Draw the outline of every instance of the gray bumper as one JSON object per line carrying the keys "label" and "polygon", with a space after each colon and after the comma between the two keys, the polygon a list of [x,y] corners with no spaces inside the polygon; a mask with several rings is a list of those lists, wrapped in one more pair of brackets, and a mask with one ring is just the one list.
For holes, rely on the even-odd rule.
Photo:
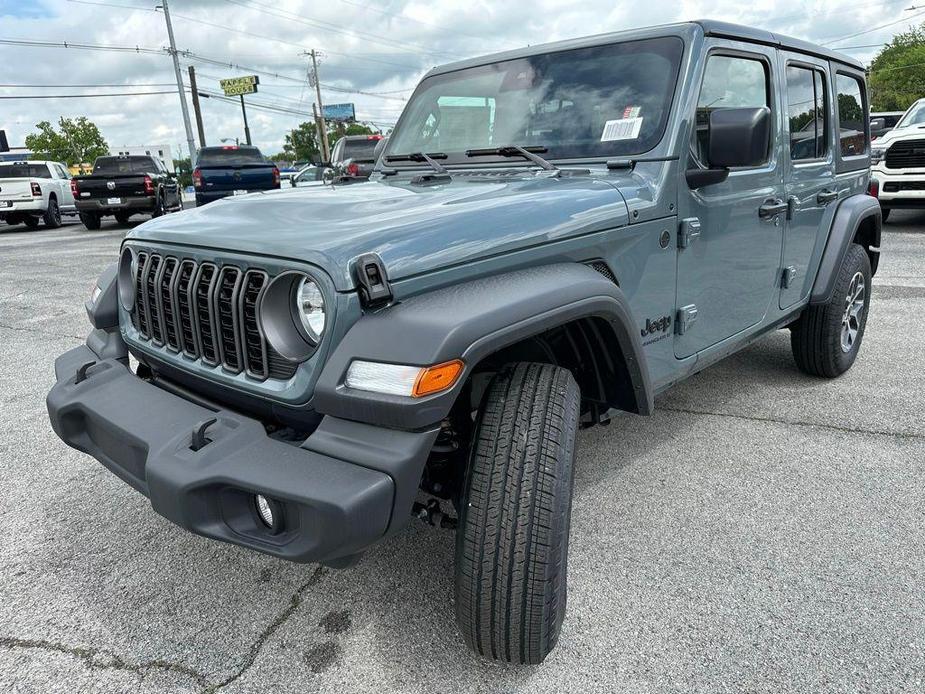
{"label": "gray bumper", "polygon": [[[269,438],[260,422],[227,410],[215,411],[193,403],[135,376],[120,359],[101,359],[86,345],[60,355],[55,364],[57,382],[46,398],[52,428],[65,443],[92,456],[148,498],[156,512],[192,532],[298,562],[337,561],[353,556],[407,522],[425,460],[437,432],[399,432],[328,417],[300,447]],[[256,515],[253,498],[259,492],[283,504],[283,531],[272,535]],[[191,447],[193,428],[212,418],[218,421],[206,430],[210,442],[195,452]],[[96,361],[79,383],[76,374],[81,365]]]}
{"label": "gray bumper", "polygon": [[121,203],[117,204],[109,204],[105,198],[87,199],[75,201],[77,210],[84,213],[93,212],[101,214],[112,214],[125,211],[136,212],[150,212],[154,210],[156,206],[156,199],[153,195],[152,196],[138,197],[121,198]]}

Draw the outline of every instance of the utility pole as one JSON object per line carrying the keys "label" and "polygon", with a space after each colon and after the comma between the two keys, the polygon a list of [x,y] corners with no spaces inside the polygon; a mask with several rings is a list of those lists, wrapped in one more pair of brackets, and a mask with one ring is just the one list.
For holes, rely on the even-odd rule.
{"label": "utility pole", "polygon": [[162,4],[160,6],[164,12],[167,28],[170,47],[168,51],[172,57],[173,61],[184,123],[189,151],[190,153],[191,165],[195,168],[197,156],[194,139],[188,109],[179,61],[169,11],[168,0],[161,0]]}
{"label": "utility pole", "polygon": [[192,94],[193,104],[199,138],[200,147],[205,147],[206,143],[200,105],[199,96],[194,65],[189,66],[190,85]]}
{"label": "utility pole", "polygon": [[317,104],[317,110],[316,114],[321,130],[321,139],[323,159],[326,162],[330,161],[330,152],[325,121],[323,113],[323,105],[321,96],[320,83],[317,67],[316,51],[313,49],[308,53],[303,53],[303,55],[310,55],[312,63],[312,70],[310,74],[310,82],[313,81],[316,90]]}

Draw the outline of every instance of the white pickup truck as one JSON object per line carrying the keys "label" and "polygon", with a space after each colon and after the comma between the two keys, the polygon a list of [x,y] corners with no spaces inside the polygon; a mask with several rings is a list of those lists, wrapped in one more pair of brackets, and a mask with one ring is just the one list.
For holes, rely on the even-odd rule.
{"label": "white pickup truck", "polygon": [[[892,209],[925,209],[925,99],[920,99],[911,105],[893,129],[871,141],[871,168],[870,193],[879,199],[882,211],[882,220],[886,221]],[[871,118],[872,130],[876,129],[876,118]]]}
{"label": "white pickup truck", "polygon": [[77,215],[71,183],[71,176],[64,164],[56,162],[38,161],[17,162],[0,162],[0,219],[11,225],[24,224],[31,229],[36,229],[42,221],[48,229],[60,227],[62,215]]}

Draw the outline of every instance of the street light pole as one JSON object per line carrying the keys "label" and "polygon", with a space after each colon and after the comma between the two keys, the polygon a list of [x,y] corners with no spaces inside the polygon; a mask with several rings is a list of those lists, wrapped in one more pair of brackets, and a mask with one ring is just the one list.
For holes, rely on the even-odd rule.
{"label": "street light pole", "polygon": [[190,154],[191,164],[195,168],[197,156],[193,133],[187,104],[185,96],[185,90],[182,77],[169,11],[168,0],[162,0],[161,8],[163,9],[166,22],[169,42],[170,46],[168,50],[173,60],[174,67],[187,141]]}

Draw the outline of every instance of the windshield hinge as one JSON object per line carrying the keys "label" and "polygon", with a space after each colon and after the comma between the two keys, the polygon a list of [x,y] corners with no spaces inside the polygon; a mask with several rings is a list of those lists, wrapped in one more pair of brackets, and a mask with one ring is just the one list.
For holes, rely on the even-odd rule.
{"label": "windshield hinge", "polygon": [[682,249],[689,247],[694,240],[700,236],[701,230],[701,225],[698,218],[694,217],[681,220],[677,240],[677,246]]}
{"label": "windshield hinge", "polygon": [[356,262],[355,269],[361,301],[364,307],[373,307],[390,303],[393,297],[385,268],[380,257],[374,253],[361,255]]}

